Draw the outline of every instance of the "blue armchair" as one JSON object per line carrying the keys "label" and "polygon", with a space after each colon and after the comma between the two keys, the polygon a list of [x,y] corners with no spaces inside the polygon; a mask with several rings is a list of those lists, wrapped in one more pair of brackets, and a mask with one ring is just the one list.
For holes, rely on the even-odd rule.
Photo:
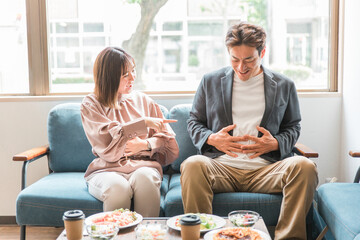
{"label": "blue armchair", "polygon": [[[359,166],[353,183],[342,183],[338,182],[332,183],[327,183],[322,185],[318,188],[316,196],[317,208],[320,215],[330,231],[325,235],[325,239],[330,240],[328,239],[354,240],[352,239],[360,240],[360,186],[359,182],[360,178],[360,168]],[[353,157],[360,157],[360,152],[356,152],[350,151],[349,154]]]}

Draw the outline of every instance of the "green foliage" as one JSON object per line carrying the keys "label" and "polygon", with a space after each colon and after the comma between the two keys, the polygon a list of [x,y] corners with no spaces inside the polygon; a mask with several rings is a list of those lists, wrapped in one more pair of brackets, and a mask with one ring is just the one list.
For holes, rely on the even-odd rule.
{"label": "green foliage", "polygon": [[188,65],[194,67],[195,67],[199,66],[199,62],[200,63],[198,58],[195,54],[191,54],[190,56],[189,54],[189,58]]}
{"label": "green foliage", "polygon": [[267,27],[267,1],[265,0],[247,0],[246,2],[250,7],[250,11],[248,15],[248,21],[254,24],[256,24],[262,26],[266,31]]}
{"label": "green foliage", "polygon": [[135,3],[139,3],[143,0],[127,0],[127,2],[131,4]]}
{"label": "green foliage", "polygon": [[300,81],[305,80],[310,77],[310,72],[306,70],[302,69],[286,69],[285,71],[284,69],[284,74],[289,77],[295,81]]}
{"label": "green foliage", "polygon": [[95,81],[91,78],[86,78],[82,77],[84,78],[78,77],[80,78],[57,78],[51,82],[54,84],[65,84],[82,83],[92,83]]}
{"label": "green foliage", "polygon": [[280,69],[272,68],[276,71],[281,73],[285,75],[295,82],[298,82],[306,80],[310,77],[312,73],[312,69],[308,67],[304,66],[296,65],[288,66],[288,67],[284,69]]}
{"label": "green foliage", "polygon": [[201,4],[200,8],[202,12],[218,12],[219,8],[225,10],[223,9],[227,9],[230,5],[230,7],[234,4],[239,5],[236,7],[238,7],[244,11],[246,6],[248,6],[249,12],[247,13],[248,17],[247,21],[254,24],[262,26],[266,31],[267,29],[267,0],[253,0],[231,1],[227,2],[228,6],[226,6],[223,0],[219,0],[212,2],[211,7],[211,8],[206,7],[202,5]]}

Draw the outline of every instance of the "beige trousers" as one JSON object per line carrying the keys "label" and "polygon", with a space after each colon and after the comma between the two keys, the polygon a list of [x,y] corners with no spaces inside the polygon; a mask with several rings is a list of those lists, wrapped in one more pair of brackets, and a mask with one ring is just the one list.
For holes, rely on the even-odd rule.
{"label": "beige trousers", "polygon": [[156,217],[159,215],[160,207],[160,197],[161,177],[159,173],[156,169],[148,167],[142,167],[129,174],[114,172],[102,172],[94,174],[87,179],[89,193],[99,200],[103,202],[103,211],[112,211],[119,208],[126,208],[130,209],[131,205],[131,199],[134,198],[134,210],[145,217]]}
{"label": "beige trousers", "polygon": [[306,239],[306,217],[307,213],[310,208],[318,181],[316,166],[311,160],[301,156],[294,156],[255,170],[244,170],[231,167],[209,158],[201,155],[198,155],[187,158],[181,165],[181,176],[182,196],[185,213],[193,212],[208,213],[212,213],[212,202],[214,193],[225,192],[246,192],[269,193],[283,193],[283,199],[279,217],[275,232],[275,239]]}

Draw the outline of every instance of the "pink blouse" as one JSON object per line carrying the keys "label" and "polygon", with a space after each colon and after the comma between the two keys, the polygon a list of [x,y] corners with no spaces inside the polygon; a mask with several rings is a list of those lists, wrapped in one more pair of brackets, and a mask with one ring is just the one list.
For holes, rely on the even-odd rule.
{"label": "pink blouse", "polygon": [[[161,165],[167,165],[171,163],[178,157],[179,149],[175,138],[175,134],[168,123],[165,131],[159,132],[146,127],[144,117],[149,117],[164,118],[159,106],[148,96],[140,92],[133,91],[131,94],[123,95],[119,100],[120,109],[115,109],[103,106],[97,99],[94,93],[88,95],[83,99],[81,107],[81,114],[83,127],[87,137],[92,147],[93,154],[97,157],[89,165],[85,174],[85,178],[94,173],[108,171],[113,171],[125,173],[130,173],[141,167],[154,167],[162,176],[162,169]],[[128,159],[124,155],[127,141],[137,136],[142,139],[147,139],[151,147],[151,151],[142,151]]]}

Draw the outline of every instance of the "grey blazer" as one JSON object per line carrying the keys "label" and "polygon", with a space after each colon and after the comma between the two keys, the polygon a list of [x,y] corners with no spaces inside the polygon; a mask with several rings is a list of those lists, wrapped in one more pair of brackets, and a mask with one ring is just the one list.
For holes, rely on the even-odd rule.
{"label": "grey blazer", "polygon": [[[232,112],[232,90],[234,70],[230,67],[226,67],[219,70],[206,74],[202,79],[194,98],[193,104],[188,123],[188,131],[193,142],[200,154],[213,158],[223,155],[224,153],[209,145],[206,142],[210,134],[214,133],[229,125],[233,125]],[[265,109],[263,117],[259,126],[266,128],[277,139],[280,149],[260,156],[268,161],[275,162],[293,155],[293,148],[299,137],[300,133],[300,124],[301,118],[297,92],[294,83],[286,77],[262,67],[264,75]],[[263,136],[260,131],[258,137]]]}

